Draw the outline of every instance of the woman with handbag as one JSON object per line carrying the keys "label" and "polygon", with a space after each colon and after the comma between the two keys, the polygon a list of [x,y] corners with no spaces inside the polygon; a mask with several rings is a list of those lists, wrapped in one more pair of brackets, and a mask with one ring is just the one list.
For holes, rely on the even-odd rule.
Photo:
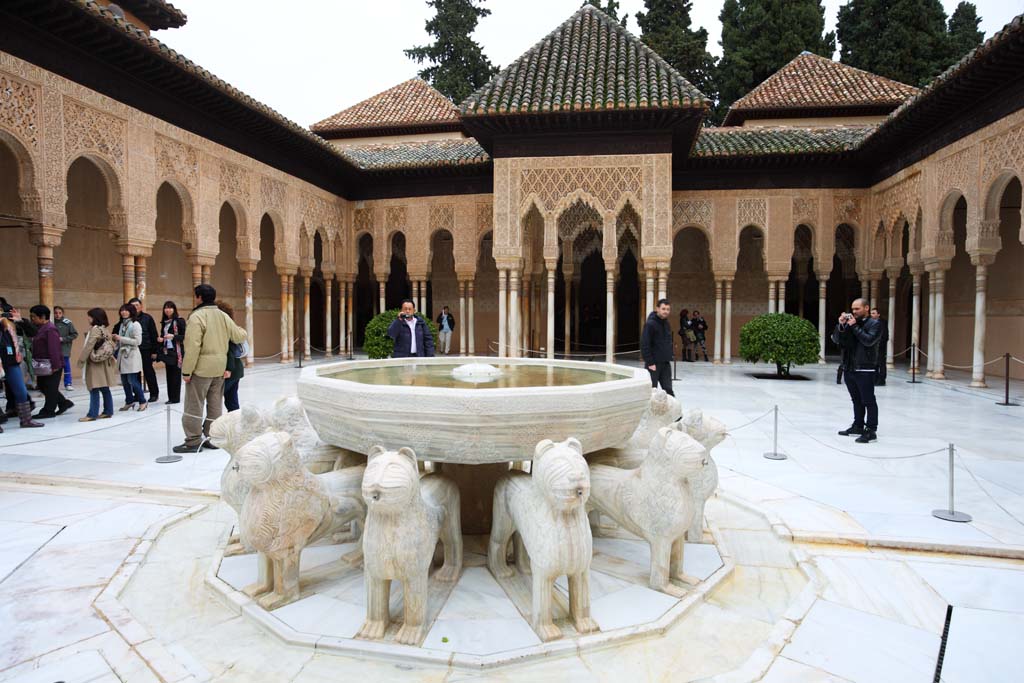
{"label": "woman with handbag", "polygon": [[5,300],[0,299],[4,306],[3,316],[0,320],[0,358],[5,374],[5,392],[9,394],[21,427],[44,427],[42,423],[33,421],[31,412],[32,408],[21,368],[22,357],[19,344],[18,324],[22,322],[18,309],[7,305]]}
{"label": "woman with handbag", "polygon": [[695,359],[695,348],[696,338],[694,332],[691,328],[688,309],[685,308],[680,310],[679,319],[680,324],[678,333],[681,338],[682,352],[682,360],[685,362],[693,362]]}
{"label": "woman with handbag", "polygon": [[169,399],[166,403],[175,404],[180,403],[181,379],[181,366],[183,355],[183,345],[186,326],[186,320],[179,315],[176,305],[173,301],[166,301],[163,306],[163,313],[160,325],[160,360],[164,363],[166,375],[166,383]]}
{"label": "woman with handbag", "polygon": [[125,405],[120,408],[121,411],[133,410],[138,402],[138,411],[146,410],[148,406],[141,382],[142,362],[140,347],[142,339],[141,325],[135,320],[137,315],[135,306],[125,303],[119,309],[120,320],[112,337],[117,344],[116,355],[121,381],[125,394]]}
{"label": "woman with handbag", "polygon": [[[100,308],[92,308],[87,313],[91,327],[85,338],[78,363],[79,368],[84,368],[83,374],[90,396],[90,405],[87,415],[79,419],[80,423],[113,417],[113,400],[110,388],[118,383],[118,377],[115,344],[107,327],[109,323],[106,312]],[[101,396],[103,405],[103,413],[99,413]]]}
{"label": "woman with handbag", "polygon": [[60,382],[63,369],[63,356],[59,331],[50,319],[50,309],[43,305],[35,305],[30,310],[30,319],[38,328],[32,342],[32,366],[37,379],[37,383],[45,398],[44,407],[33,417],[37,419],[46,419],[61,415],[75,405],[60,393]]}

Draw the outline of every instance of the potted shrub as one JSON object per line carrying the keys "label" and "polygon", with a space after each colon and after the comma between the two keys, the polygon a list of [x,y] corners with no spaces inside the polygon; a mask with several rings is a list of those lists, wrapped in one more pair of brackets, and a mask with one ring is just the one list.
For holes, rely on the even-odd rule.
{"label": "potted shrub", "polygon": [[[380,359],[390,357],[393,351],[394,343],[392,339],[387,336],[387,331],[392,322],[397,319],[400,312],[397,308],[381,312],[372,319],[365,328],[363,348],[370,359]],[[424,319],[436,345],[438,334],[436,323],[420,313]]]}
{"label": "potted shrub", "polygon": [[755,318],[743,326],[740,333],[740,356],[750,362],[764,361],[776,364],[777,377],[789,377],[791,366],[818,362],[819,354],[819,333],[812,323],[800,317],[784,313],[769,313]]}

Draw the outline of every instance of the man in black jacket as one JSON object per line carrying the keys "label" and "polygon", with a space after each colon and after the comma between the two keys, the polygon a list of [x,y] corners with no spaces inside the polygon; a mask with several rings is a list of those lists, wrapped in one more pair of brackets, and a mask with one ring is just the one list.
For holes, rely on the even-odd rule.
{"label": "man in black jacket", "polygon": [[668,319],[672,311],[668,299],[659,299],[655,312],[649,315],[642,332],[640,344],[643,361],[651,376],[652,387],[660,386],[670,395],[674,396],[672,385],[672,374],[670,365],[673,355],[671,326]]}
{"label": "man in black jacket", "polygon": [[143,372],[143,377],[149,393],[149,403],[159,400],[159,386],[153,365],[157,357],[158,348],[158,336],[157,327],[152,316],[144,312],[144,306],[140,299],[134,297],[127,302],[135,307],[137,314],[137,321],[141,326],[142,338],[139,350],[142,358]]}
{"label": "man in black jacket", "polygon": [[393,358],[418,357],[435,357],[434,341],[430,330],[423,318],[415,312],[415,304],[410,298],[402,301],[400,316],[388,327],[387,334],[394,342]]}
{"label": "man in black jacket", "polygon": [[866,443],[877,440],[878,408],[874,393],[874,383],[879,342],[881,338],[881,322],[870,317],[868,305],[864,299],[858,298],[852,302],[851,313],[842,313],[831,338],[842,349],[842,370],[853,405],[854,419],[852,426],[837,433],[841,435],[859,435],[855,442]]}

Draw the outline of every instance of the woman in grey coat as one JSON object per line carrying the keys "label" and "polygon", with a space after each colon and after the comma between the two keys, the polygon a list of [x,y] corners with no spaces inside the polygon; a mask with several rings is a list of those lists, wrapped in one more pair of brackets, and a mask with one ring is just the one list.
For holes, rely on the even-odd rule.
{"label": "woman in grey coat", "polygon": [[124,411],[135,408],[137,402],[139,411],[147,410],[148,405],[141,383],[142,360],[140,350],[142,335],[141,325],[135,320],[137,314],[134,305],[124,303],[119,310],[120,322],[116,325],[112,338],[117,344],[116,356],[122,384],[125,394],[125,405],[119,410]]}

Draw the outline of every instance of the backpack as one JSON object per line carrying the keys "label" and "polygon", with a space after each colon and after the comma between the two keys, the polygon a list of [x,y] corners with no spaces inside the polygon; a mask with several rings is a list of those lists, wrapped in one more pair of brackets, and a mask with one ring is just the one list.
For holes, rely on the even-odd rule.
{"label": "backpack", "polygon": [[104,335],[97,339],[89,356],[90,362],[101,363],[106,362],[114,358],[115,352],[115,346],[113,340],[109,337]]}

